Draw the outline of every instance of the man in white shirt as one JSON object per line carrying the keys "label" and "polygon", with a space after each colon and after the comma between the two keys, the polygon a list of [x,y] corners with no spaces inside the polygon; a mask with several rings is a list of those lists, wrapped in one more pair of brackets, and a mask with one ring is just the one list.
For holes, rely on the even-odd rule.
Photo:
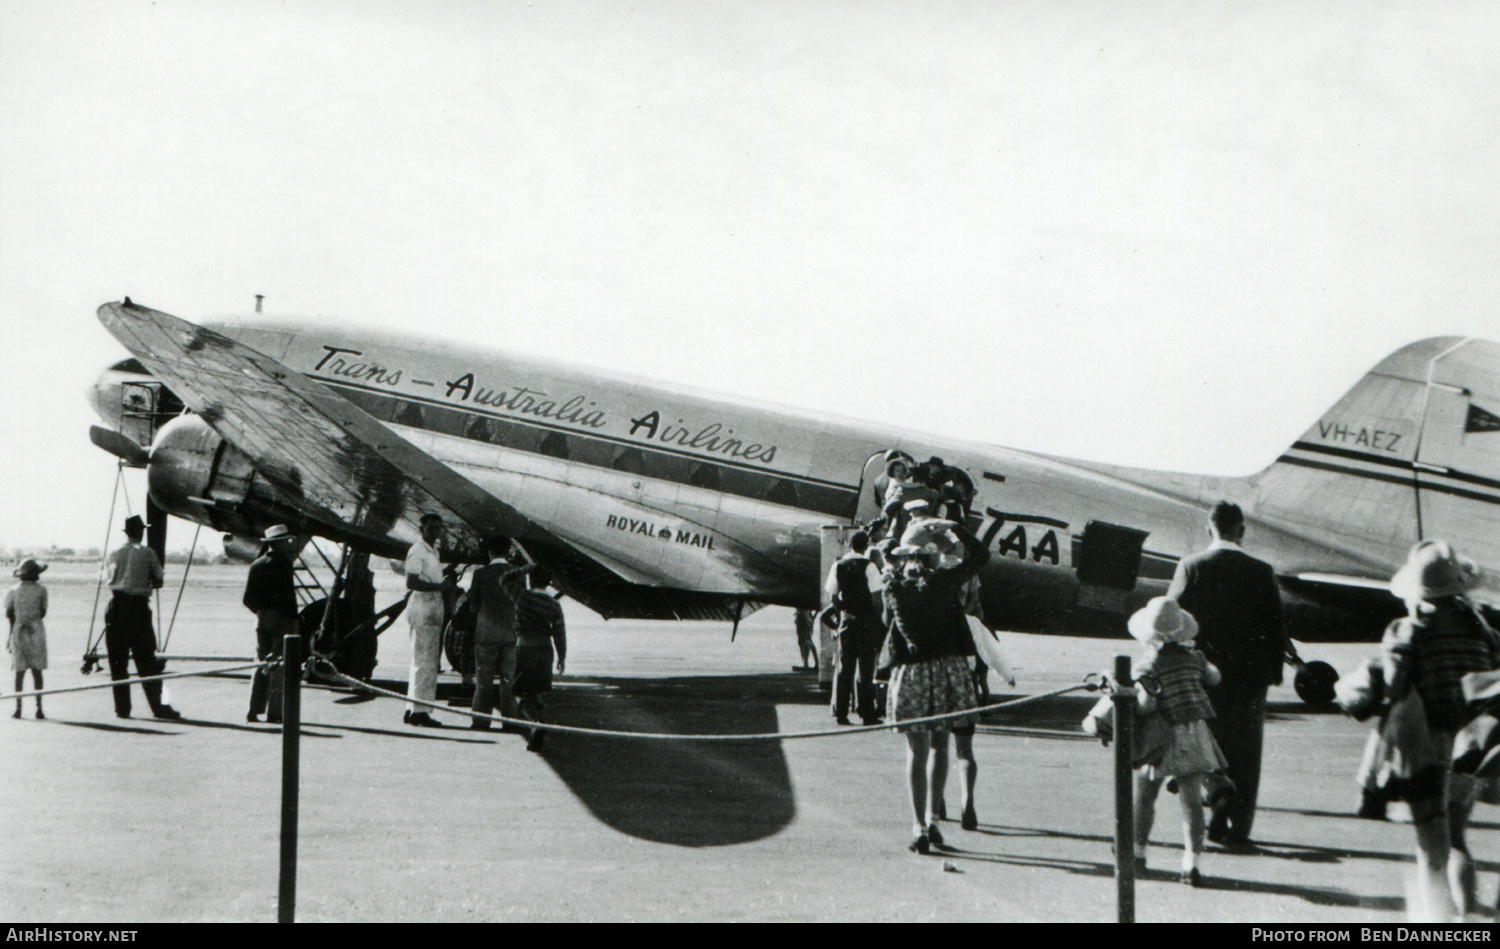
{"label": "man in white shirt", "polygon": [[[406,612],[409,624],[413,654],[409,675],[408,698],[432,702],[436,697],[436,675],[439,661],[444,614],[442,569],[436,545],[442,534],[443,522],[440,514],[428,513],[420,518],[421,539],[410,547],[405,563],[406,587],[410,591]],[[426,708],[408,701],[403,721],[408,724],[423,727],[442,727]]]}

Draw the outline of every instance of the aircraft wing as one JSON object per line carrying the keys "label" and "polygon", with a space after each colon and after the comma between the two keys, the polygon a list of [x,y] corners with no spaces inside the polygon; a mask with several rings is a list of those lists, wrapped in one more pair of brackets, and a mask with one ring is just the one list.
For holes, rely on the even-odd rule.
{"label": "aircraft wing", "polygon": [[550,532],[418,448],[367,413],[294,370],[219,333],[127,300],[103,305],[97,313],[105,327],[213,429],[245,453],[261,474],[294,499],[304,515],[327,522],[342,523],[367,536],[419,536],[419,516],[430,511],[445,516],[454,546],[480,549],[484,535],[501,533],[524,539],[552,540]]}

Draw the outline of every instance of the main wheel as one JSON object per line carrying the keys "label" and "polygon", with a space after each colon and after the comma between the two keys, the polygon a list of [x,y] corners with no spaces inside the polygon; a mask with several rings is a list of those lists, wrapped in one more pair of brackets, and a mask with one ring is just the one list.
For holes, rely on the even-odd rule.
{"label": "main wheel", "polygon": [[1299,666],[1294,678],[1294,689],[1299,698],[1310,705],[1325,705],[1334,701],[1335,694],[1334,687],[1339,677],[1337,671],[1328,663],[1321,661],[1315,661]]}

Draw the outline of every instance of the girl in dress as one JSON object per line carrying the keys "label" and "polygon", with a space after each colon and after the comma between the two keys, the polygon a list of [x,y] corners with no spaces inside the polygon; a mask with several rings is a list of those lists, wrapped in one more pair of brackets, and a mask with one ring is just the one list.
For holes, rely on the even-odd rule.
{"label": "girl in dress", "polygon": [[[47,664],[47,650],[43,619],[46,615],[48,596],[46,588],[38,582],[39,574],[48,567],[29,558],[13,574],[22,581],[6,593],[5,610],[9,623],[8,650],[12,655],[15,674],[15,691],[22,691],[26,670],[31,670],[35,689],[39,691],[43,688],[43,671]],[[44,719],[42,696],[35,696],[37,719]],[[18,696],[13,718],[22,718],[22,701]]]}
{"label": "girl in dress", "polygon": [[1132,671],[1142,705],[1150,700],[1140,680],[1148,675],[1161,686],[1154,698],[1157,709],[1171,729],[1173,739],[1159,759],[1138,768],[1135,781],[1135,858],[1138,870],[1145,870],[1146,849],[1154,817],[1155,799],[1164,780],[1174,778],[1184,818],[1184,846],[1181,882],[1196,887],[1202,883],[1197,861],[1204,841],[1203,786],[1206,780],[1224,770],[1226,762],[1206,723],[1215,714],[1203,686],[1219,684],[1220,671],[1192,646],[1198,630],[1197,621],[1172,598],[1156,597],[1129,619],[1128,628],[1133,637],[1148,647]]}

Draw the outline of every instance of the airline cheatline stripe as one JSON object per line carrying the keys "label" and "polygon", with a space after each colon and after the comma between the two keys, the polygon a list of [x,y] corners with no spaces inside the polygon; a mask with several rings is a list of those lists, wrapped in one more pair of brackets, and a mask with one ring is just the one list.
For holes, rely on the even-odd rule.
{"label": "airline cheatline stripe", "polygon": [[[1383,458],[1362,452],[1301,442],[1296,442],[1292,448],[1376,464],[1411,472],[1415,470],[1410,460]],[[1453,480],[1500,489],[1500,481],[1469,473],[1449,470],[1438,475]],[[1427,481],[1423,481],[1423,487],[1436,487]],[[1437,473],[1424,471],[1424,476],[1431,477]],[[1283,456],[1282,461],[1289,460]]]}
{"label": "airline cheatline stripe", "polygon": [[[1485,486],[1500,487],[1500,482],[1464,472],[1450,472],[1440,473],[1415,470],[1410,462],[1376,457],[1342,449],[1329,448],[1298,442],[1293,447],[1306,451],[1351,458],[1404,471],[1404,475],[1389,474],[1288,455],[1281,456],[1278,460],[1283,463],[1317,470],[1321,470],[1409,487],[1433,491],[1482,502],[1500,505],[1500,495],[1479,492],[1436,481],[1439,477]],[[1420,474],[1420,486],[1417,479]]]}
{"label": "airline cheatline stripe", "polygon": [[782,471],[768,471],[730,462],[710,460],[685,452],[646,446],[639,442],[508,417],[406,395],[395,397],[381,391],[313,376],[377,419],[404,426],[495,445],[504,448],[571,461],[790,506],[842,518],[853,518],[858,498],[858,488]]}

